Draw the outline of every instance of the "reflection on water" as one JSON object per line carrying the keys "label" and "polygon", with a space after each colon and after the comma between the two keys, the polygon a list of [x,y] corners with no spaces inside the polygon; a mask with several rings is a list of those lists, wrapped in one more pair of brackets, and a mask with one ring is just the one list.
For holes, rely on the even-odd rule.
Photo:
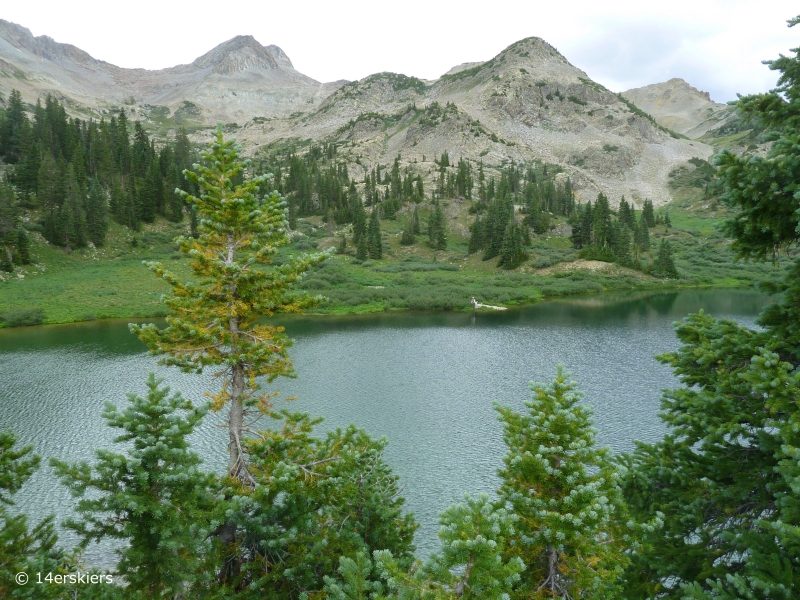
{"label": "reflection on water", "polygon": [[[750,325],[769,299],[754,292],[738,290],[698,290],[653,294],[634,292],[565,299],[508,311],[485,313],[392,313],[343,317],[295,317],[281,320],[297,343],[291,350],[298,378],[275,382],[282,395],[297,395],[291,408],[326,417],[325,427],[340,427],[352,422],[389,441],[386,458],[401,477],[408,506],[422,523],[416,539],[421,555],[436,549],[437,514],[466,492],[494,491],[504,450],[493,402],[520,407],[529,394],[528,381],[551,381],[558,364],[563,364],[585,391],[585,402],[594,407],[599,442],[620,452],[631,448],[633,440],[655,441],[664,433],[658,417],[660,390],[676,383],[669,370],[651,357],[677,347],[672,323],[700,309]],[[204,401],[204,391],[216,389],[212,375],[191,375],[160,367],[121,321],[0,330],[0,429],[15,429],[23,443],[33,443],[39,455],[70,460],[93,460],[95,448],[112,446],[114,434],[99,417],[104,400],[123,404],[126,392],[144,393],[146,376],[151,369],[191,400]],[[41,469],[17,496],[19,508],[36,519],[52,512],[62,521],[74,503],[66,489],[56,484],[47,467]],[[191,441],[210,469],[226,468],[224,413],[208,417]],[[107,547],[87,551],[87,562],[110,566]]]}

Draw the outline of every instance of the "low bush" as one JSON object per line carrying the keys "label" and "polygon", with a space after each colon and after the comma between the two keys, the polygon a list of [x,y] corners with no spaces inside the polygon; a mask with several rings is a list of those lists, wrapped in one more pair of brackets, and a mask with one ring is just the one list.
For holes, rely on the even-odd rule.
{"label": "low bush", "polygon": [[0,323],[5,327],[16,327],[41,325],[44,321],[46,317],[42,308],[29,308],[6,311],[0,315]]}

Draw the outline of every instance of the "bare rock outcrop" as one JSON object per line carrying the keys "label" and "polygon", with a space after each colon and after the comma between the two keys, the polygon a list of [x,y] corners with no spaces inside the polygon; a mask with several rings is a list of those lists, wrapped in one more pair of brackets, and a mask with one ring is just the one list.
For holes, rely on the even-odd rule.
{"label": "bare rock outcrop", "polygon": [[642,110],[653,116],[659,124],[693,139],[697,139],[722,126],[736,118],[734,109],[730,106],[712,101],[709,94],[693,87],[681,78],[673,78],[666,82],[654,84],[625,91],[622,95]]}

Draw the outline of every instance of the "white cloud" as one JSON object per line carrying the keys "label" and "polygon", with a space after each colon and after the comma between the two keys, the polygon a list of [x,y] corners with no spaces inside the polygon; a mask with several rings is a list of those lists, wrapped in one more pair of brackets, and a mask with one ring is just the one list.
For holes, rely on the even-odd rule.
{"label": "white cloud", "polygon": [[756,4],[751,0],[672,0],[668,3],[573,0],[569,2],[495,0],[479,2],[428,2],[413,0],[395,3],[378,3],[353,0],[267,3],[261,0],[170,2],[147,0],[117,3],[77,0],[68,3],[45,0],[34,3],[9,3],[0,10],[0,17],[83,49],[97,58],[125,67],[161,68],[188,62],[236,34],[252,34],[263,44],[277,44],[287,53],[298,70],[318,80],[356,79],[384,69],[425,78],[436,78],[455,64],[488,59],[516,40],[533,35],[543,37],[592,78],[617,91],[679,77],[708,92],[717,102],[733,99],[735,94],[762,91],[775,84],[775,75],[759,62],[800,45],[800,27],[788,30],[784,22],[800,10],[789,0],[773,0]]}

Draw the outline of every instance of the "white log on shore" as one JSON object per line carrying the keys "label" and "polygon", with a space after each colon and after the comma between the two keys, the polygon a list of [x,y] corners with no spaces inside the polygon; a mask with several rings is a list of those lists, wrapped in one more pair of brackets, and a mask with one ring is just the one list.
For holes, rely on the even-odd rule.
{"label": "white log on shore", "polygon": [[497,310],[507,310],[507,307],[496,306],[484,304],[480,303],[473,297],[471,301],[474,309],[481,308],[487,308]]}

